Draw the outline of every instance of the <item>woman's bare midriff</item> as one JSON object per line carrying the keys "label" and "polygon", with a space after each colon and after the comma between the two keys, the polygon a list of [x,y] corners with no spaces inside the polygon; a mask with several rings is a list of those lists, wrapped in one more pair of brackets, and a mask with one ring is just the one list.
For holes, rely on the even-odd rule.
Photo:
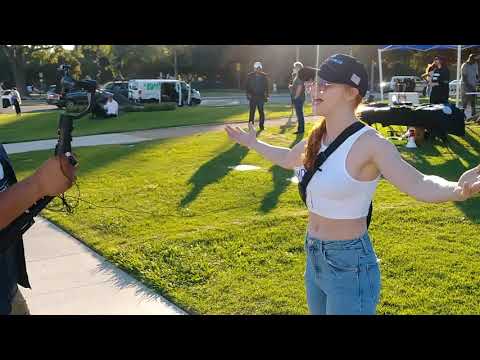
{"label": "woman's bare midriff", "polygon": [[366,223],[366,217],[355,219],[334,219],[326,218],[311,212],[309,212],[308,232],[311,237],[323,240],[349,240],[357,238],[364,234],[367,230]]}

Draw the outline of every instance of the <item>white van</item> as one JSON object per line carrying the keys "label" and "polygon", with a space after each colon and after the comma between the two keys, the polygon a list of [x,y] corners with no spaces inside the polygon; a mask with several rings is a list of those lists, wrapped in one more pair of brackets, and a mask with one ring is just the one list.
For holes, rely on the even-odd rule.
{"label": "white van", "polygon": [[178,106],[189,105],[197,105],[201,103],[201,96],[199,91],[191,88],[189,84],[179,80],[155,79],[133,79],[128,81],[128,95],[129,99],[135,102],[145,103],[148,102],[176,102]]}

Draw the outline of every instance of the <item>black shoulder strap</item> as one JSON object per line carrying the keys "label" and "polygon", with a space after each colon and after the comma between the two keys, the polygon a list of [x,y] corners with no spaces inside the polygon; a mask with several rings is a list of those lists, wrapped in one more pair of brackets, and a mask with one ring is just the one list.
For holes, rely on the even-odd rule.
{"label": "black shoulder strap", "polygon": [[359,122],[355,122],[355,123],[351,125],[342,131],[338,137],[329,145],[325,151],[320,153],[319,156],[323,153],[322,159],[322,163],[345,141],[352,135],[361,129],[365,126],[363,123]]}
{"label": "black shoulder strap", "polygon": [[360,122],[356,122],[342,131],[338,137],[329,145],[325,151],[319,153],[315,161],[313,169],[307,171],[302,179],[302,182],[306,188],[309,182],[315,173],[332,153],[345,141],[352,135],[361,129],[366,125]]}

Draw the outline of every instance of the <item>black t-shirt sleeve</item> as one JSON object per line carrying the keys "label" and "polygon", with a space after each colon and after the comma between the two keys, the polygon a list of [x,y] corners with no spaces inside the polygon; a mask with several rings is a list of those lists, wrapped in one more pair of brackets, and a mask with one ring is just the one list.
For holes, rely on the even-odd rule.
{"label": "black t-shirt sleeve", "polygon": [[450,76],[448,68],[444,67],[445,68],[440,69],[440,73],[439,82],[441,84],[448,84],[450,80]]}

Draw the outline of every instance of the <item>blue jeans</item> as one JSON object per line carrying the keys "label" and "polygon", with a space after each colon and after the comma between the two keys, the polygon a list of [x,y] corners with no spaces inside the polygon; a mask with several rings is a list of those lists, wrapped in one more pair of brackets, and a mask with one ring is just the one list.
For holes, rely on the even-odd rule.
{"label": "blue jeans", "polygon": [[371,243],[368,232],[360,237],[352,240],[321,240],[310,237],[307,233],[305,240],[306,262],[306,270],[304,275],[308,307],[311,314],[316,315],[345,315],[349,314],[366,315],[374,315],[379,298],[381,284],[379,264]]}
{"label": "blue jeans", "polygon": [[303,112],[304,100],[300,98],[298,98],[293,100],[294,105],[297,119],[298,121],[298,131],[303,132],[304,130],[304,116]]}

